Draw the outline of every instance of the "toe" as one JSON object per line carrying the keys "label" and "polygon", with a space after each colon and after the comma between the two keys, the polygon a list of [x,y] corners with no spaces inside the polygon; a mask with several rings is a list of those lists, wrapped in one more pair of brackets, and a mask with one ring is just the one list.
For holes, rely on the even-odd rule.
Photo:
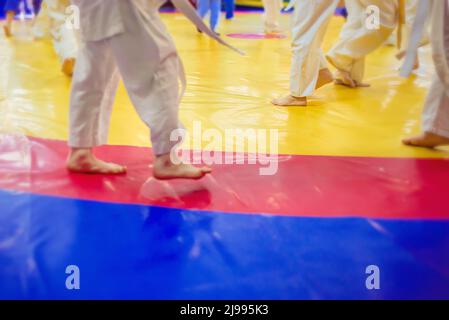
{"label": "toe", "polygon": [[114,170],[113,168],[113,173],[117,174],[121,174],[126,173],[127,169],[125,166],[123,166],[115,165]]}
{"label": "toe", "polygon": [[211,173],[212,171],[212,169],[208,167],[205,167],[201,168],[201,171],[205,174]]}
{"label": "toe", "polygon": [[406,138],[402,140],[402,142],[403,144],[408,146],[412,145],[412,139],[408,138]]}

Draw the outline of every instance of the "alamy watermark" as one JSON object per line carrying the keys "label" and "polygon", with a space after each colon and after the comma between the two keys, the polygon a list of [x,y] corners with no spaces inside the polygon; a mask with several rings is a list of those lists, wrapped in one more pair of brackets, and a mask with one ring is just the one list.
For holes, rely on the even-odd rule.
{"label": "alamy watermark", "polygon": [[[216,129],[203,129],[202,125],[200,121],[193,121],[193,131],[190,133],[184,129],[177,129],[171,133],[170,140],[177,143],[171,152],[171,161],[176,164],[182,163],[214,165],[247,164],[260,165],[259,172],[260,175],[275,175],[278,170],[278,153],[279,133],[277,129],[258,129],[248,128],[244,129],[234,128],[230,128],[223,131]],[[225,150],[229,152],[221,152],[216,150]]]}
{"label": "alamy watermark", "polygon": [[65,283],[66,289],[71,290],[80,290],[80,270],[78,266],[74,265],[69,265],[68,267],[67,265],[65,272],[67,275]]}
{"label": "alamy watermark", "polygon": [[365,27],[369,30],[379,30],[380,28],[380,22],[381,16],[380,14],[381,12],[379,7],[375,5],[370,5],[366,7],[365,12]]}
{"label": "alamy watermark", "polygon": [[367,265],[365,272],[368,276],[366,279],[365,284],[366,289],[371,290],[380,290],[380,269],[378,266],[374,265],[369,265],[368,267]]}

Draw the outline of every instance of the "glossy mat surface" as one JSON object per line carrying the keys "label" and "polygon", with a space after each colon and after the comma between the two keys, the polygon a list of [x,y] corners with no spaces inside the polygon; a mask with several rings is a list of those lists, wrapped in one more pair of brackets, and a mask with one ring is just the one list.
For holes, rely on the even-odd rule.
{"label": "glossy mat surface", "polygon": [[[68,100],[70,81],[60,73],[58,60],[49,41],[34,42],[28,37],[26,24],[16,24],[16,39],[0,40],[0,298],[138,298],[175,299],[194,298],[261,299],[301,298],[312,299],[449,298],[449,205],[445,199],[449,185],[449,155],[446,149],[433,151],[403,147],[399,141],[404,136],[418,132],[423,100],[432,75],[429,49],[423,49],[421,67],[412,79],[399,79],[393,47],[383,47],[368,58],[367,79],[373,87],[359,90],[328,86],[318,91],[312,105],[306,108],[275,108],[270,103],[271,98],[287,93],[290,57],[288,37],[259,39],[262,28],[260,13],[237,14],[234,22],[222,21],[221,34],[244,35],[227,39],[248,53],[241,57],[200,35],[179,14],[164,14],[163,18],[173,35],[186,67],[189,85],[180,110],[182,121],[191,133],[200,122],[202,130],[214,129],[222,133],[230,129],[278,129],[279,166],[275,176],[260,176],[260,165],[213,165],[213,175],[199,182],[159,182],[151,178],[151,153],[147,130],[137,117],[122,86],[119,91],[111,122],[110,145],[99,149],[98,153],[107,159],[126,163],[131,171],[124,177],[71,175],[65,171]],[[67,265],[78,265],[81,273],[81,290],[66,290]],[[221,143],[192,146],[198,149],[212,149],[223,155],[239,147],[248,152],[251,141],[242,145]],[[369,265],[380,267],[381,290],[368,290],[365,285]],[[343,20],[335,17],[326,37],[325,50],[335,41]],[[282,15],[282,25],[287,31],[289,15]]]}

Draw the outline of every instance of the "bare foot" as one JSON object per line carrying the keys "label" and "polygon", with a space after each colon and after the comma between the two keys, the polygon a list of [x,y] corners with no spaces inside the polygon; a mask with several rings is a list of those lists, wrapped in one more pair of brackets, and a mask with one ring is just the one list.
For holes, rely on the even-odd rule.
{"label": "bare foot", "polygon": [[332,82],[335,80],[333,75],[329,69],[327,68],[323,69],[322,68],[319,72],[318,80],[316,85],[316,89],[323,87],[323,86]]}
{"label": "bare foot", "polygon": [[334,76],[331,71],[327,68],[323,69],[321,69],[319,74],[318,75],[318,80],[316,84],[315,89],[318,89],[326,85],[327,84],[332,82],[335,81]]}
{"label": "bare foot", "polygon": [[404,145],[411,146],[429,148],[434,148],[440,146],[449,145],[449,138],[441,136],[428,132],[427,132],[418,136],[404,139],[402,141]]}
{"label": "bare foot", "polygon": [[401,60],[406,56],[406,51],[404,50],[399,51],[396,55],[396,59]]}
{"label": "bare foot", "polygon": [[70,77],[73,75],[73,72],[76,60],[73,58],[69,58],[64,60],[62,66],[61,71],[66,75]]}
{"label": "bare foot", "polygon": [[301,107],[307,106],[307,98],[305,97],[296,97],[289,95],[283,97],[274,99],[272,100],[272,104],[278,106],[303,106]]}
{"label": "bare foot", "polygon": [[368,83],[363,82],[359,82],[355,80],[354,81],[355,83],[357,88],[367,87],[371,87],[372,86]]}
{"label": "bare foot", "polygon": [[177,164],[173,163],[170,157],[170,154],[160,156],[156,157],[153,167],[153,176],[157,179],[161,180],[180,179],[193,179],[195,180],[203,178],[205,175],[211,173],[212,170],[210,168],[206,167],[199,168],[192,165],[183,163]]}
{"label": "bare foot", "polygon": [[4,24],[3,28],[5,36],[8,38],[12,37],[12,35],[11,28],[9,26],[5,25]]}
{"label": "bare foot", "polygon": [[[401,60],[406,57],[407,52],[405,50],[401,50],[400,52],[396,54],[396,58],[399,60]],[[420,65],[419,57],[417,55],[413,68],[413,70],[415,70],[419,69]]]}
{"label": "bare foot", "polygon": [[66,165],[68,170],[73,172],[91,174],[114,174],[114,175],[126,173],[126,167],[111,163],[108,163],[100,160],[95,157],[91,149],[71,149],[69,157]]}
{"label": "bare foot", "polygon": [[356,81],[352,79],[349,73],[344,71],[339,70],[337,73],[335,81],[336,86],[337,85],[341,85],[346,86],[351,88],[370,87],[370,84]]}
{"label": "bare foot", "polygon": [[357,87],[356,83],[352,78],[349,72],[341,70],[338,70],[336,76],[335,84],[339,85],[343,85],[347,86],[351,88],[355,88]]}
{"label": "bare foot", "polygon": [[265,31],[265,34],[278,34],[282,33],[282,30],[278,27],[266,27],[264,31]]}
{"label": "bare foot", "polygon": [[417,57],[414,64],[413,69],[414,70],[418,70],[420,67],[420,61],[418,57]]}

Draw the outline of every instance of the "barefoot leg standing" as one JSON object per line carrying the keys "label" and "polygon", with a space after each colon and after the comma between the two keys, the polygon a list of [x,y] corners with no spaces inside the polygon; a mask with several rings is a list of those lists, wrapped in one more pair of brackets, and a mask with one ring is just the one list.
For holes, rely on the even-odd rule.
{"label": "barefoot leg standing", "polygon": [[449,0],[429,0],[430,10],[432,25],[431,39],[435,68],[437,74],[435,76],[425,103],[422,119],[423,133],[415,137],[408,138],[403,140],[404,144],[412,146],[432,148],[444,145],[449,145],[449,60],[448,56],[449,50]]}
{"label": "barefoot leg standing", "polygon": [[13,21],[15,16],[19,10],[21,0],[7,0],[5,4],[4,10],[6,13],[6,18],[5,23],[3,27],[4,33],[6,37],[11,37],[12,35],[12,27]]}
{"label": "barefoot leg standing", "polygon": [[93,147],[107,143],[109,120],[118,83],[121,76],[133,104],[140,117],[151,130],[151,137],[155,159],[153,169],[154,176],[161,179],[180,178],[200,178],[210,172],[210,168],[199,168],[186,164],[175,164],[170,157],[170,152],[179,141],[171,141],[170,136],[173,131],[182,128],[178,118],[179,92],[178,81],[182,65],[173,42],[161,20],[158,11],[161,1],[129,0],[76,0],[72,2],[80,8],[82,42],[73,79],[70,108],[70,126],[69,145],[71,149],[67,164],[68,170],[86,173],[116,174],[125,173],[126,167],[101,161],[94,156]]}
{"label": "barefoot leg standing", "polygon": [[280,24],[281,8],[281,4],[280,0],[262,0],[264,11],[263,17],[264,27],[265,33],[281,33]]}
{"label": "barefoot leg standing", "polygon": [[327,66],[321,47],[328,25],[334,13],[339,1],[337,0],[297,0],[295,4],[295,9],[292,19],[292,55],[290,77],[290,94],[284,97],[273,100],[273,104],[280,106],[307,106],[307,96],[309,96],[317,89],[333,81],[333,77]]}
{"label": "barefoot leg standing", "polygon": [[[363,79],[365,66],[364,62],[367,55],[385,43],[397,26],[398,16],[398,8],[399,2],[395,0],[346,0],[346,4],[348,9],[348,20],[343,28],[340,39],[337,43],[326,56],[329,62],[338,69],[336,83],[348,86],[352,88],[369,85],[363,83]],[[380,21],[378,28],[368,28],[366,15],[365,11],[368,6],[374,6],[379,9]]]}
{"label": "barefoot leg standing", "polygon": [[79,44],[79,40],[75,29],[66,27],[66,11],[70,4],[70,0],[44,0],[40,11],[35,20],[32,30],[33,34],[36,39],[40,39],[46,37],[52,37],[54,49],[60,60],[61,64],[61,71],[68,76],[72,76],[78,51]]}

